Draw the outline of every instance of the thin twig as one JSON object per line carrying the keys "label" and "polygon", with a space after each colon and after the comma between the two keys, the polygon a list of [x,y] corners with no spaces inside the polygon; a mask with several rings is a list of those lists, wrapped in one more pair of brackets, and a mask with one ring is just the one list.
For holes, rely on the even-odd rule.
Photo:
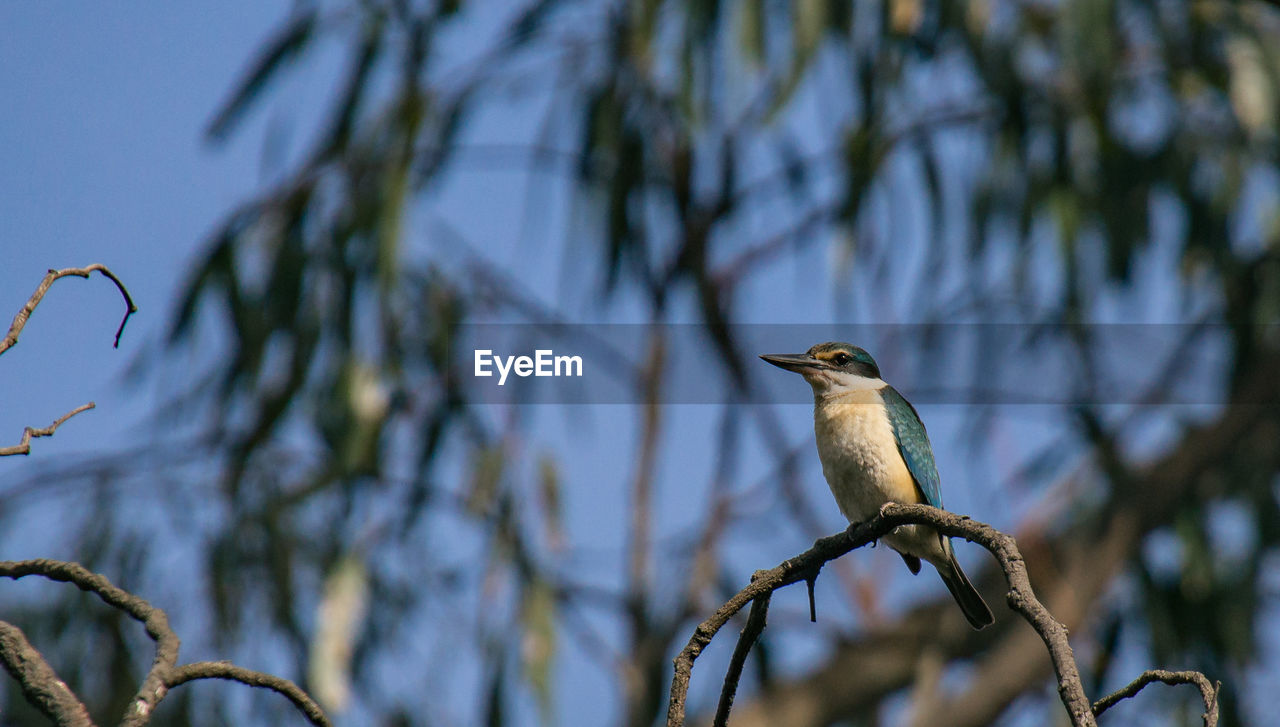
{"label": "thin twig", "polygon": [[115,334],[113,347],[118,348],[123,331],[131,315],[137,312],[137,308],[124,284],[112,271],[102,264],[95,263],[81,268],[50,269],[29,299],[15,316],[5,337],[0,340],[0,355],[17,343],[19,335],[30,317],[53,283],[60,278],[69,276],[90,277],[92,272],[97,271],[112,281],[121,293],[126,304],[126,311]]}
{"label": "thin twig", "polygon": [[19,444],[0,448],[0,456],[27,455],[30,451],[30,440],[34,438],[52,436],[58,427],[74,416],[87,410],[95,408],[94,402],[89,402],[74,409],[55,420],[50,426],[40,429],[29,427],[24,428]]}
{"label": "thin twig", "polygon": [[983,523],[925,505],[888,504],[881,508],[879,515],[865,522],[852,525],[842,533],[819,539],[812,548],[770,570],[757,572],[750,584],[736,594],[697,627],[686,646],[675,660],[668,710],[668,727],[679,727],[685,723],[686,702],[693,663],[722,627],[747,604],[787,585],[813,577],[827,562],[876,540],[902,524],[926,524],[948,537],[960,537],[983,546],[996,558],[1009,586],[1006,602],[1036,630],[1046,646],[1057,678],[1059,695],[1074,727],[1096,727],[1095,712],[1085,694],[1065,627],[1054,618],[1033,593],[1022,557],[1013,538]]}
{"label": "thin twig", "polygon": [[732,707],[739,681],[749,652],[758,639],[765,626],[772,592],[763,595],[753,601],[752,606],[727,670],[714,720],[713,727],[727,727],[729,713]]}
{"label": "thin twig", "polygon": [[[128,320],[137,310],[129,292],[120,279],[108,267],[95,263],[81,268],[50,269],[30,297],[15,316],[7,333],[0,341],[0,356],[16,344],[21,333],[35,309],[56,280],[68,276],[90,277],[91,273],[97,271],[114,283],[126,302],[126,311],[115,333],[113,347],[118,348],[121,336]],[[30,451],[30,439],[39,437],[52,436],[58,427],[72,417],[95,406],[94,402],[89,402],[56,419],[50,426],[40,429],[26,426],[18,445],[0,448],[0,456],[27,455]]]}
{"label": "thin twig", "polygon": [[167,686],[171,688],[196,679],[221,679],[235,681],[252,687],[269,689],[286,697],[305,715],[310,722],[318,727],[329,727],[331,723],[317,703],[291,680],[237,666],[227,661],[203,661],[183,665],[171,671],[166,681]]}
{"label": "thin twig", "polygon": [[[93,593],[110,606],[121,610],[144,625],[146,631],[157,645],[152,665],[121,721],[121,727],[141,727],[149,722],[156,706],[165,696],[170,688],[194,679],[217,678],[234,680],[251,686],[271,689],[291,700],[313,724],[328,727],[329,722],[315,702],[291,681],[235,666],[227,662],[198,662],[178,667],[177,662],[180,640],[169,624],[166,613],[145,600],[114,585],[104,576],[92,572],[77,563],[45,559],[21,561],[0,561],[0,577],[16,579],[31,575],[41,576],[55,581],[71,583],[82,590]],[[56,679],[51,669],[36,679],[47,690],[56,686],[48,679]],[[72,725],[92,724],[88,722],[65,722]],[[31,694],[24,683],[24,693],[32,700]],[[42,703],[31,701],[39,708]]]}
{"label": "thin twig", "polygon": [[55,724],[61,727],[93,727],[93,723],[85,707],[26,638],[20,629],[4,621],[0,621],[0,658],[6,670],[17,682],[27,701]]}
{"label": "thin twig", "polygon": [[1195,671],[1148,670],[1127,685],[1095,702],[1091,708],[1096,717],[1122,700],[1133,697],[1146,686],[1157,681],[1170,685],[1191,684],[1198,687],[1205,706],[1205,711],[1202,716],[1205,727],[1217,727],[1219,714],[1218,693],[1221,683],[1213,683],[1202,673]]}

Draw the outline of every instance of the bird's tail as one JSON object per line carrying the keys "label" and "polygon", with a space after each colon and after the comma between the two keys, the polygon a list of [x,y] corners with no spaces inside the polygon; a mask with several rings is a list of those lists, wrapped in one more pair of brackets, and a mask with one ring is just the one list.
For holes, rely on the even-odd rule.
{"label": "bird's tail", "polygon": [[962,570],[950,547],[946,547],[947,561],[937,570],[968,621],[976,629],[981,629],[993,623],[993,615],[985,602]]}

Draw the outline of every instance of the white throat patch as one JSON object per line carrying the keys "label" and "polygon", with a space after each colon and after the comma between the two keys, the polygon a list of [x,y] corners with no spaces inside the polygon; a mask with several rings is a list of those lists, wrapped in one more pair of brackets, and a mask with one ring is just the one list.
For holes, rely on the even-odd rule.
{"label": "white throat patch", "polygon": [[815,396],[823,398],[864,391],[876,391],[886,386],[886,382],[879,378],[869,378],[846,372],[826,369],[820,369],[804,373],[804,377],[813,389]]}

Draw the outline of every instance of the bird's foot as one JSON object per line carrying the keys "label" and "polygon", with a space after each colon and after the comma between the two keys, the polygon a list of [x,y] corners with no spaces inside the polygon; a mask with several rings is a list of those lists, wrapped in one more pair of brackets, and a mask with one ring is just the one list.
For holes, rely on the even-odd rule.
{"label": "bird's foot", "polygon": [[[845,532],[848,537],[852,538],[858,535],[858,530],[862,527],[867,524],[868,521],[857,521],[850,523]],[[870,547],[875,548],[878,543],[878,538],[870,540]]]}

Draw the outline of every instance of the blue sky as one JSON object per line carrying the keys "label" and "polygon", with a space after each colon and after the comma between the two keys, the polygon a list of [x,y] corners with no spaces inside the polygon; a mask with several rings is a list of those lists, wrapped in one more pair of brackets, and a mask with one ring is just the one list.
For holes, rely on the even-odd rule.
{"label": "blue sky", "polygon": [[[47,269],[105,263],[126,282],[141,311],[130,322],[119,351],[111,350],[111,335],[124,306],[107,280],[62,279],[37,311],[17,346],[4,357],[6,380],[24,385],[7,387],[0,425],[3,438],[15,438],[28,423],[42,427],[62,412],[92,399],[100,408],[69,423],[60,435],[36,444],[43,456],[116,446],[137,434],[128,426],[145,416],[148,400],[119,384],[123,369],[162,329],[185,267],[218,219],[257,188],[259,135],[247,134],[215,149],[203,141],[202,128],[263,37],[288,11],[285,2],[228,2],[200,12],[163,2],[110,5],[71,3],[40,7],[5,2],[0,8],[6,39],[0,46],[0,89],[7,100],[0,118],[0,274],[0,309],[6,317],[20,307]],[[7,461],[2,467],[11,471],[23,463]]]}
{"label": "blue sky", "polygon": [[[27,326],[20,343],[3,357],[4,406],[0,408],[0,445],[15,443],[26,425],[43,426],[72,407],[93,399],[99,408],[75,418],[52,438],[35,441],[32,460],[0,460],[0,490],[36,465],[66,455],[136,446],[157,435],[141,425],[171,381],[124,386],[124,370],[162,334],[178,286],[200,243],[229,210],[261,189],[264,180],[263,139],[276,130],[303,136],[333,84],[336,54],[326,51],[276,90],[229,141],[215,147],[203,140],[203,129],[262,41],[290,11],[288,2],[222,2],[202,8],[148,1],[121,5],[0,3],[0,93],[6,99],[0,122],[0,312],[6,324],[48,268],[106,263],[127,283],[139,307],[117,351],[110,344],[124,307],[112,285],[102,278],[60,280]],[[565,271],[559,254],[537,255],[539,242],[523,234],[526,175],[480,167],[459,170],[456,180],[417,209],[410,235],[455,227],[492,259],[524,274],[534,294],[554,301]],[[965,461],[962,407],[922,406],[947,484],[946,504],[1001,526],[1014,524],[1031,500],[1008,501],[984,484],[1010,474],[1018,458],[1035,447],[1019,434],[1046,427],[1033,407],[1001,413],[993,432],[999,463]],[[635,441],[635,407],[603,406],[586,408],[538,407],[527,450],[579,451],[566,462],[568,484],[606,482]],[[680,406],[670,410],[660,476],[664,534],[682,533],[697,516],[711,468],[705,458],[719,414],[711,407]],[[826,250],[817,245],[751,283],[746,298],[763,301],[745,311],[752,323],[834,319],[829,282],[811,286],[810,275],[827,272]],[[575,542],[597,545],[596,569],[607,574],[620,547],[624,506],[614,490],[582,487],[569,494],[569,522]],[[573,704],[572,713],[592,724],[609,718],[616,707],[604,678],[568,646],[561,662],[561,678],[596,686],[596,698]],[[823,622],[804,647],[781,657],[794,665],[822,650],[830,630],[851,631],[857,617],[841,600],[840,582],[832,577],[821,586]],[[30,536],[0,558],[69,555],[57,511],[34,509]],[[734,551],[742,575],[773,564],[807,544],[804,534],[787,532],[763,545],[748,542]],[[488,113],[467,133],[479,140],[527,136],[528,108],[507,115]],[[556,239],[566,225],[557,184],[535,202],[550,210],[545,228],[558,253],[585,242]],[[807,492],[833,530],[843,526],[811,457],[805,479]],[[812,437],[809,407],[785,405],[781,414],[789,441],[803,443]],[[718,643],[695,674],[695,693],[706,694],[731,645]],[[901,575],[895,556],[879,548],[855,567]],[[795,617],[805,606],[798,590],[775,598],[775,613]],[[895,590],[932,594],[937,582],[898,578]],[[741,490],[759,478],[750,468],[770,460],[746,457]],[[569,310],[588,319],[591,300],[576,300]],[[779,288],[795,292],[789,298],[774,297]],[[961,551],[966,564],[982,556]],[[425,646],[420,656],[440,655]]]}
{"label": "blue sky", "polygon": [[[64,279],[52,290],[3,362],[7,384],[0,416],[0,440],[16,439],[25,425],[42,425],[84,401],[95,400],[99,408],[70,421],[54,438],[35,441],[31,461],[0,461],[0,478],[19,478],[33,466],[67,455],[137,446],[158,435],[141,425],[166,388],[164,381],[124,386],[123,371],[161,335],[182,276],[202,241],[228,211],[262,187],[262,140],[275,127],[295,132],[316,118],[334,67],[325,55],[290,77],[227,143],[213,147],[203,139],[203,129],[265,36],[288,14],[289,3],[240,2],[211,5],[200,11],[158,2],[123,5],[67,4],[38,9],[11,3],[0,5],[0,20],[8,36],[0,48],[0,89],[7,101],[0,119],[0,314],[18,310],[47,268],[106,263],[126,282],[141,311],[129,323],[119,351],[109,346],[124,305],[105,279]],[[557,255],[531,255],[540,243],[522,234],[525,175],[464,168],[417,221],[419,232],[446,225],[460,230],[489,256],[523,272],[534,293],[554,301],[562,268]],[[568,483],[605,481],[634,442],[634,406],[563,409],[548,406],[534,415],[549,426],[528,447],[590,452],[566,463]],[[707,407],[676,407],[670,414],[666,437],[681,455],[663,458],[660,481],[698,484],[658,492],[666,534],[682,532],[695,521],[709,466],[696,444],[717,426],[718,411]],[[614,490],[573,491],[569,500],[569,524],[576,542],[592,543],[604,557],[594,559],[600,572],[612,571],[610,553],[621,554],[622,504]],[[3,557],[69,556],[64,519],[58,508],[32,508],[32,534]],[[579,685],[595,683],[597,697],[571,705],[575,714],[606,720],[615,708],[605,679],[568,646],[561,661],[561,676]],[[509,136],[525,116],[488,115],[467,132],[475,138]],[[770,305],[753,312],[759,322],[791,319],[819,300],[801,297],[791,306]],[[790,406],[785,417],[796,440],[810,435],[808,406]],[[815,252],[799,267],[784,266],[774,275],[779,284],[792,285],[823,258]],[[783,550],[746,547],[746,572],[784,557]],[[848,627],[848,610],[831,604],[823,610],[825,625]],[[799,593],[775,600],[779,613],[803,609]],[[726,655],[713,648],[701,666],[709,675]],[[822,503],[826,486],[813,476],[810,491]],[[555,213],[546,222],[551,237],[565,224]],[[955,487],[947,501],[961,507],[968,498]],[[832,530],[843,526],[834,506],[826,513]],[[829,604],[840,603],[834,579],[826,591]],[[483,206],[495,197],[510,200],[497,210]],[[824,627],[803,656],[819,651]],[[695,695],[710,689],[712,680],[695,684]],[[583,314],[591,301],[575,301],[571,306]],[[806,538],[792,532],[791,544],[803,547]]]}

